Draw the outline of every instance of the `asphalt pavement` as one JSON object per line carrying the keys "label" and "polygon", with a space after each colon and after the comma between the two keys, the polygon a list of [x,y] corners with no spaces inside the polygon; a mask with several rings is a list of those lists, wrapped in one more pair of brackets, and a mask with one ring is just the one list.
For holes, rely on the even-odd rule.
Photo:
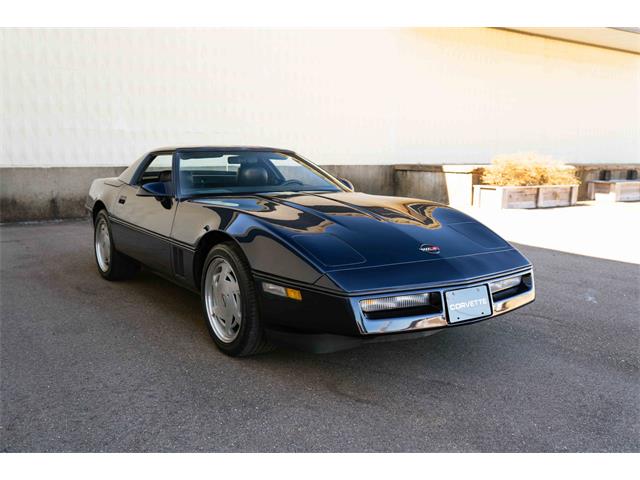
{"label": "asphalt pavement", "polygon": [[640,451],[640,269],[638,265],[524,246],[520,249],[534,263],[538,301],[509,315],[416,340],[369,345],[340,353],[317,355],[284,350],[250,358],[232,359],[217,351],[205,328],[198,296],[144,271],[131,281],[114,283],[103,280],[96,270],[92,250],[92,229],[88,221],[0,226],[0,451],[445,451]]}

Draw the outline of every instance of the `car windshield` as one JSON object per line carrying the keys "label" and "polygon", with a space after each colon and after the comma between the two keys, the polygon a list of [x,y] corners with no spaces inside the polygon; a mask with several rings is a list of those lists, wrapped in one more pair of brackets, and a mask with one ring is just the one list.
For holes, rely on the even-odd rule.
{"label": "car windshield", "polygon": [[180,192],[185,196],[217,194],[316,191],[327,191],[334,192],[343,190],[335,180],[292,156],[280,152],[262,151],[178,151]]}

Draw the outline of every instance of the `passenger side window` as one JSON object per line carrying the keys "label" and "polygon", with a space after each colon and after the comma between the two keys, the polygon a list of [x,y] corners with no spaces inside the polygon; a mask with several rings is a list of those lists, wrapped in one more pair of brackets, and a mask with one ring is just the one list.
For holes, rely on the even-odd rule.
{"label": "passenger side window", "polygon": [[154,182],[171,182],[172,178],[171,174],[172,170],[172,154],[160,154],[155,157],[147,166],[145,170],[142,174],[138,182],[139,185]]}

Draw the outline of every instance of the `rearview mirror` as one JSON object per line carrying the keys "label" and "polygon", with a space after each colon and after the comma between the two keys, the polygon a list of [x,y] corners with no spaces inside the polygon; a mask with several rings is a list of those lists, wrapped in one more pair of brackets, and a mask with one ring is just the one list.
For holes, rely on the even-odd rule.
{"label": "rearview mirror", "polygon": [[348,180],[343,178],[339,178],[339,181],[348,189],[353,192],[355,189],[354,185]]}

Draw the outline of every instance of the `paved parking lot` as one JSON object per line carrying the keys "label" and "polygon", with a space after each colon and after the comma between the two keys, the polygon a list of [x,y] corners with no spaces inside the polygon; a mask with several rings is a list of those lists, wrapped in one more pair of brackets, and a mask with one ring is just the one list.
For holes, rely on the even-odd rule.
{"label": "paved parking lot", "polygon": [[218,352],[209,338],[201,315],[198,297],[146,272],[126,283],[109,283],[98,277],[91,250],[92,232],[87,221],[0,227],[1,298],[0,353],[1,394],[0,445],[1,451],[638,451],[640,447],[640,273],[637,265],[529,247],[521,248],[535,265],[538,294],[537,302],[511,315],[414,341],[380,344],[328,355],[315,355],[283,350],[249,359],[231,359]]}

